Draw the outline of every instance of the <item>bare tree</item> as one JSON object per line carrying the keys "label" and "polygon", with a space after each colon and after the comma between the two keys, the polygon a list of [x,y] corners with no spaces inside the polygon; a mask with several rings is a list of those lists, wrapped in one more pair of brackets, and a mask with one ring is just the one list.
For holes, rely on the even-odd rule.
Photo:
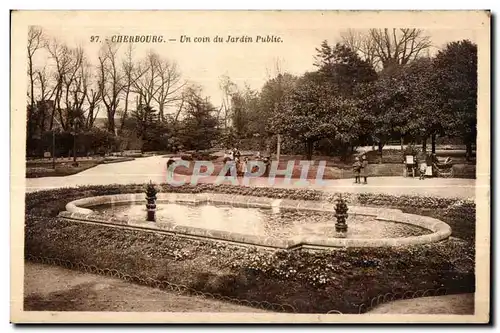
{"label": "bare tree", "polygon": [[162,123],[165,119],[165,108],[175,102],[182,98],[180,91],[185,85],[187,83],[181,81],[181,75],[177,67],[176,63],[163,59],[157,58],[155,64],[159,79],[157,82],[157,86],[153,95],[154,100],[158,103],[159,109],[159,118]]}
{"label": "bare tree", "polygon": [[27,46],[28,60],[28,74],[30,82],[30,89],[29,94],[31,106],[33,108],[35,104],[34,89],[35,75],[35,71],[33,67],[33,57],[37,50],[43,48],[43,32],[41,28],[34,26],[30,26],[28,32],[28,42]]}
{"label": "bare tree", "polygon": [[106,43],[103,47],[98,58],[99,86],[102,96],[102,100],[105,106],[107,114],[107,128],[110,133],[115,133],[115,115],[117,111],[120,100],[120,96],[125,86],[124,81],[124,75],[118,62],[118,47],[110,43]]}
{"label": "bare tree", "polygon": [[353,30],[348,30],[341,34],[342,41],[352,49],[359,52],[364,58],[372,63],[375,68],[384,69],[406,64],[411,61],[417,58],[424,52],[431,47],[431,41],[429,36],[425,34],[423,30],[412,28],[391,29],[387,28],[383,29],[371,29],[366,32]]}
{"label": "bare tree", "polygon": [[46,65],[42,68],[37,70],[35,74],[36,74],[35,84],[39,87],[38,88],[39,93],[38,100],[43,102],[44,101],[51,100],[55,92],[55,87],[50,87],[50,83],[49,78],[47,72]]}
{"label": "bare tree", "polygon": [[342,42],[351,49],[360,53],[363,58],[374,66],[374,68],[378,68],[380,65],[380,60],[377,56],[377,47],[375,42],[368,33],[365,33],[359,30],[352,29],[348,29],[346,32],[342,33]]}
{"label": "bare tree", "polygon": [[86,111],[85,128],[88,129],[92,128],[97,117],[99,110],[99,104],[102,100],[102,91],[99,87],[100,83],[92,65],[86,61],[82,67],[82,89],[84,96],[84,101],[87,108]]}
{"label": "bare tree", "polygon": [[28,121],[27,134],[28,139],[30,139],[33,133],[34,129],[33,118],[33,114],[35,107],[35,98],[34,94],[35,78],[35,71],[33,67],[33,59],[35,52],[43,47],[43,32],[41,28],[34,26],[30,26],[28,32],[28,42],[27,46],[28,62],[28,73],[30,85],[28,94],[30,101],[30,106],[28,109],[28,113],[27,117]]}
{"label": "bare tree", "polygon": [[201,88],[195,84],[186,82],[183,85],[182,93],[180,95],[177,101],[177,108],[174,114],[173,118],[173,122],[174,128],[178,123],[179,119],[185,109],[186,108],[188,99],[192,97],[194,95],[200,94],[201,92]]}
{"label": "bare tree", "polygon": [[[63,98],[64,90],[65,85],[70,81],[67,76],[74,71],[74,65],[72,51],[65,44],[61,43],[57,39],[53,39],[45,44],[50,56],[50,57],[55,63],[55,70],[54,74],[55,84],[54,102],[55,106],[52,112],[51,118],[50,129],[52,129],[54,124],[55,111],[58,111],[59,121],[63,129],[67,130],[67,114],[63,113],[63,109],[61,105],[61,102]],[[68,103],[68,99],[64,100]]]}
{"label": "bare tree", "polygon": [[133,88],[135,93],[138,94],[142,105],[148,107],[152,107],[151,105],[155,95],[158,81],[161,78],[157,69],[157,63],[159,60],[159,56],[154,52],[150,51],[144,59],[139,63],[135,69],[135,73],[133,83]]}
{"label": "bare tree", "polygon": [[[231,81],[228,75],[224,75],[220,77],[219,87],[223,93],[221,109],[222,109],[223,113],[222,119],[219,118],[220,116],[218,115],[218,121],[224,123],[224,129],[230,125],[229,121],[231,117],[232,107],[231,101],[233,94],[237,91],[237,87],[235,83]],[[219,114],[221,113],[219,110]]]}
{"label": "bare tree", "polygon": [[83,103],[85,100],[84,86],[86,88],[87,73],[85,67],[84,68],[85,57],[83,48],[79,47],[70,51],[71,58],[67,73],[63,77],[63,82],[65,98],[65,104],[67,115],[67,119],[73,124],[77,113],[81,111]]}
{"label": "bare tree", "polygon": [[[55,87],[51,87],[49,77],[47,73],[46,66],[36,71],[35,84],[39,93],[36,99],[37,101],[37,116],[35,117],[36,121],[35,128],[38,127],[38,129],[41,133],[49,128],[46,123],[47,117],[47,112],[51,109],[53,110],[54,106],[51,102],[55,92]],[[33,117],[33,113],[31,116]]]}
{"label": "bare tree", "polygon": [[137,78],[135,76],[135,65],[133,61],[133,45],[134,44],[130,43],[127,48],[124,59],[122,62],[122,69],[124,76],[124,108],[122,113],[121,111],[120,122],[120,131],[122,131],[124,127],[125,122],[128,116],[128,110],[130,94],[131,94],[134,82]]}

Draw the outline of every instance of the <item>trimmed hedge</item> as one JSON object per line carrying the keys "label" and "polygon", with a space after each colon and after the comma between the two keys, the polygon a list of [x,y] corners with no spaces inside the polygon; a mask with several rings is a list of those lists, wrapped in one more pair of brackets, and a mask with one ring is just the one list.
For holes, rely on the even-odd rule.
{"label": "trimmed hedge", "polygon": [[100,163],[104,164],[117,163],[131,161],[135,160],[135,158],[133,157],[116,157],[114,158],[106,158]]}
{"label": "trimmed hedge", "polygon": [[181,159],[187,161],[212,161],[218,159],[218,156],[213,155],[206,153],[194,153],[190,154],[185,154],[181,155]]}
{"label": "trimmed hedge", "polygon": [[[400,248],[350,249],[317,252],[301,251],[273,251],[259,250],[254,247],[242,247],[210,241],[188,239],[171,235],[85,224],[61,219],[56,217],[68,201],[87,196],[143,192],[145,187],[141,185],[88,186],[75,189],[60,189],[26,194],[26,211],[25,254],[44,257],[54,257],[75,262],[81,262],[103,268],[116,269],[131,275],[138,275],[185,285],[197,290],[250,300],[290,304],[300,312],[323,313],[334,309],[346,313],[356,313],[361,304],[380,294],[426,289],[446,288],[450,292],[474,292],[474,254],[473,231],[469,241],[449,240],[443,242],[421,246]],[[204,185],[175,187],[161,184],[162,191],[192,193],[206,191],[308,200],[333,200],[335,195],[326,195],[320,191],[297,189],[247,188],[228,185]],[[447,211],[468,212],[474,208],[470,204],[456,201],[431,201],[415,201],[420,205],[429,204],[435,205],[434,211],[445,217]],[[406,204],[410,201],[393,197],[392,203]],[[359,195],[345,195],[349,200],[361,202]],[[365,195],[362,202],[382,203]],[[457,220],[456,223],[469,224],[466,220]],[[413,205],[410,209],[419,210]]]}
{"label": "trimmed hedge", "polygon": [[81,163],[78,160],[79,166],[75,167],[69,162],[64,165],[60,163],[56,164],[56,170],[52,169],[51,166],[47,165],[44,167],[27,167],[25,176],[28,178],[54,177],[60,177],[72,175],[78,173],[96,166],[102,162],[91,162],[85,161]]}

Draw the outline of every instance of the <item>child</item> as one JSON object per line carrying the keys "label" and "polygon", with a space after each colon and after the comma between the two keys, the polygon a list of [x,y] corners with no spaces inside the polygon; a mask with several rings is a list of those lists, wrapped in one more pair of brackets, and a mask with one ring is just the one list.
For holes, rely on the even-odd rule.
{"label": "child", "polygon": [[169,181],[173,179],[174,173],[172,169],[171,170],[171,165],[175,163],[175,161],[174,159],[169,157],[167,161],[167,181]]}
{"label": "child", "polygon": [[427,164],[425,160],[424,158],[424,160],[420,165],[419,180],[424,180],[425,178],[427,168]]}
{"label": "child", "polygon": [[243,161],[243,163],[242,170],[244,175],[248,174],[250,171],[248,167],[249,165],[248,161],[248,157],[245,157]]}
{"label": "child", "polygon": [[361,175],[364,179],[364,183],[362,184],[367,184],[367,176],[368,162],[366,156],[367,155],[362,155],[361,170],[360,177]]}
{"label": "child", "polygon": [[355,159],[355,161],[353,165],[353,169],[355,178],[355,184],[358,183],[360,183],[360,173],[362,164],[360,163],[359,159],[360,158],[356,156]]}

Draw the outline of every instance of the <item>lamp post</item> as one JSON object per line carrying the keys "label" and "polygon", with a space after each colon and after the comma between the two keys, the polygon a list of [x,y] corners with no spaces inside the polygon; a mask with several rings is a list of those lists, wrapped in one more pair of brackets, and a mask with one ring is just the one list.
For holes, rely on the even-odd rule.
{"label": "lamp post", "polygon": [[55,171],[56,166],[55,149],[55,131],[53,128],[52,133],[52,167]]}
{"label": "lamp post", "polygon": [[76,120],[73,120],[73,166],[77,166],[76,148],[76,141],[77,127]]}
{"label": "lamp post", "polygon": [[[56,129],[52,128],[52,167],[55,171],[56,166],[55,147],[55,130]],[[60,122],[59,122],[55,116],[54,115],[53,120],[54,120],[61,126]]]}

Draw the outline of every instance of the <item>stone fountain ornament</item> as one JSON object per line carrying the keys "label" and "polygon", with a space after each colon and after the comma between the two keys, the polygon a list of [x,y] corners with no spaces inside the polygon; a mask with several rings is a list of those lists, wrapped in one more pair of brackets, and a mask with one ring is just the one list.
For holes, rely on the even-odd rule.
{"label": "stone fountain ornament", "polygon": [[146,198],[147,202],[146,206],[147,210],[147,221],[150,221],[155,222],[156,220],[155,215],[156,209],[156,205],[155,203],[157,198],[156,195],[158,191],[157,190],[151,180],[150,182],[146,188]]}
{"label": "stone fountain ornament", "polygon": [[348,229],[346,221],[348,216],[347,212],[348,208],[345,199],[343,199],[341,194],[338,199],[336,201],[335,212],[335,216],[337,221],[335,225],[335,229],[337,234],[337,237],[344,238],[346,237],[347,229]]}

